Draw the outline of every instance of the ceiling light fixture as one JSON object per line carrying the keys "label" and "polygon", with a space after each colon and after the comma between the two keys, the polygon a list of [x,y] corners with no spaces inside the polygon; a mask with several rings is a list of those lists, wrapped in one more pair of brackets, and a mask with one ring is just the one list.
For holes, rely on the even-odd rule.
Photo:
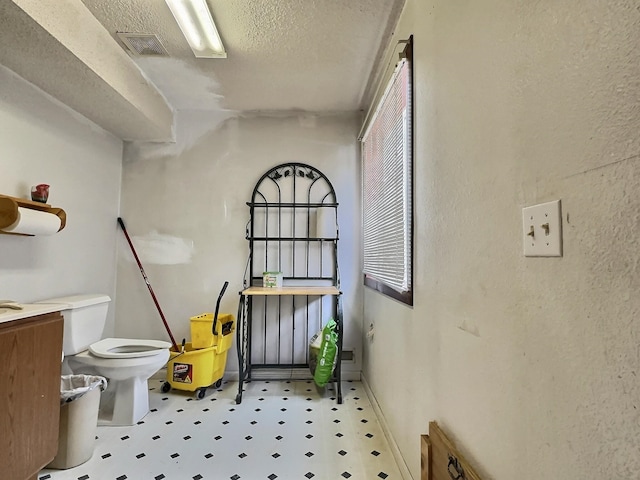
{"label": "ceiling light fixture", "polygon": [[206,0],[165,0],[180,27],[196,58],[226,58],[227,55],[207,4]]}

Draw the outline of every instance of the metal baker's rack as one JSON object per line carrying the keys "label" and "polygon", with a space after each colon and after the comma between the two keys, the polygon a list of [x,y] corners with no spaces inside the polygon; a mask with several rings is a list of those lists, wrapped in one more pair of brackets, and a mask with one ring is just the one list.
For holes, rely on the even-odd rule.
{"label": "metal baker's rack", "polygon": [[[337,323],[338,346],[336,366],[330,383],[334,385],[337,402],[342,403],[341,380],[341,366],[343,321],[337,251],[338,236],[337,215],[338,205],[334,188],[326,176],[316,168],[302,163],[285,163],[272,168],[259,178],[248,203],[250,216],[245,235],[249,245],[249,256],[238,308],[237,345],[239,372],[239,386],[236,403],[241,403],[244,382],[251,380],[288,379],[312,379],[309,367],[309,341],[322,327],[331,316]],[[263,272],[280,272],[282,276],[282,287],[263,287]]]}

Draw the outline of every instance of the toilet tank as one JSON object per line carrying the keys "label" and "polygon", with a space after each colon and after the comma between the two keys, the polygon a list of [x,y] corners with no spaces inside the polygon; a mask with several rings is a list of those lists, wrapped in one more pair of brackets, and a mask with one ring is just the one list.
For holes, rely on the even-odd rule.
{"label": "toilet tank", "polygon": [[105,325],[110,298],[109,296],[100,294],[91,294],[87,295],[78,295],[55,298],[41,301],[37,303],[61,304],[64,321],[63,348],[64,355],[73,355],[88,349],[89,345],[101,339]]}

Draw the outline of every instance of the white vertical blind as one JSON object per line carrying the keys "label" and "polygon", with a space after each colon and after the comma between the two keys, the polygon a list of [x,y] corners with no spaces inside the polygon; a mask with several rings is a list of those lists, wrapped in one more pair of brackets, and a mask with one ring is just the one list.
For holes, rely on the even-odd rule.
{"label": "white vertical blind", "polygon": [[364,273],[399,292],[408,292],[411,287],[411,218],[412,214],[411,157],[411,86],[410,63],[404,58],[397,66],[368,127],[362,139],[363,175]]}

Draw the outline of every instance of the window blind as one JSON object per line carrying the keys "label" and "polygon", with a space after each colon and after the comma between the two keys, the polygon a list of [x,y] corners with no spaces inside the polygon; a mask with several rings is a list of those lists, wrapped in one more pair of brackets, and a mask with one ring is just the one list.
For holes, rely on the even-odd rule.
{"label": "window blind", "polygon": [[407,59],[402,59],[397,66],[362,139],[363,181],[364,273],[399,292],[408,292],[411,288],[411,254],[412,189],[411,140],[411,86],[410,63]]}

